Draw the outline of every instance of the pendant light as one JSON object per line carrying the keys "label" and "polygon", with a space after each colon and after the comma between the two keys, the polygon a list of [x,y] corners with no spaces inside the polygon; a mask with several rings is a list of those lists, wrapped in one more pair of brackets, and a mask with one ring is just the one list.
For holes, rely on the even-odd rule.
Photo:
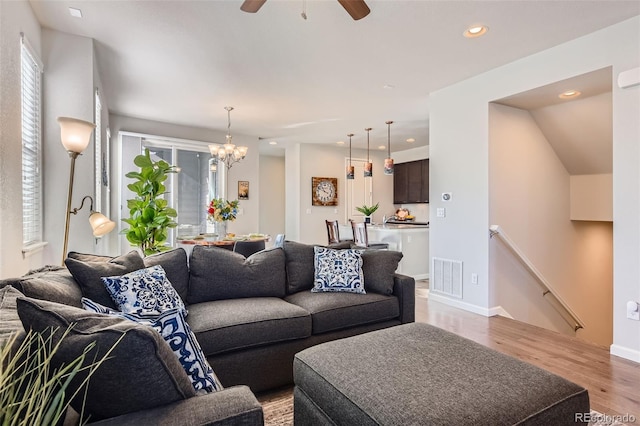
{"label": "pendant light", "polygon": [[388,126],[388,134],[387,157],[384,162],[384,174],[387,175],[393,175],[394,171],[394,161],[391,157],[390,150],[390,125],[393,124],[393,121],[387,121],[385,122]]}
{"label": "pendant light", "polygon": [[367,162],[365,163],[364,170],[364,177],[372,177],[372,162],[370,162],[369,153],[369,148],[370,144],[369,135],[372,128],[365,128],[365,131],[367,131]]}
{"label": "pendant light", "polygon": [[351,133],[346,135],[349,137],[349,164],[347,167],[346,175],[346,179],[351,180],[355,179],[354,178],[354,167],[352,164],[352,138],[355,134]]}

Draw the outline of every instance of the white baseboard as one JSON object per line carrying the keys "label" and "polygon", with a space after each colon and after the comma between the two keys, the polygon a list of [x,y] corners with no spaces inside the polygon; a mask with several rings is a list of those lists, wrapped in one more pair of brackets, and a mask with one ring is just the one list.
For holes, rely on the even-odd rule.
{"label": "white baseboard", "polygon": [[640,351],[621,346],[620,345],[612,344],[610,347],[610,353],[617,356],[639,363],[640,363]]}
{"label": "white baseboard", "polygon": [[425,274],[421,274],[413,275],[412,277],[416,280],[428,280],[429,278],[429,273]]}
{"label": "white baseboard", "polygon": [[505,317],[510,319],[514,319],[512,315],[511,315],[501,306],[496,306],[494,307],[489,309],[489,316],[497,316],[497,315]]}
{"label": "white baseboard", "polygon": [[488,317],[489,316],[496,315],[491,313],[491,310],[486,308],[475,305],[455,299],[450,298],[436,293],[432,291],[429,294],[429,300],[431,300],[451,306],[471,312]]}

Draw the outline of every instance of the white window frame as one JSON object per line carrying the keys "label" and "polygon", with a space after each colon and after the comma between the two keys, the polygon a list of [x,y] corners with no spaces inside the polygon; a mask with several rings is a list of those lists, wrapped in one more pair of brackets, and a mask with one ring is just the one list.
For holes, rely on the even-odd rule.
{"label": "white window frame", "polygon": [[42,248],[46,244],[43,240],[42,159],[42,75],[44,68],[41,60],[24,35],[21,32],[21,111],[22,133],[22,201],[23,235],[23,254],[26,255]]}
{"label": "white window frame", "polygon": [[94,136],[94,148],[95,146],[94,154],[95,172],[94,170],[95,182],[94,210],[98,212],[102,212],[102,125],[101,121],[102,115],[102,105],[99,91],[96,87],[95,94],[95,124],[96,126]]}

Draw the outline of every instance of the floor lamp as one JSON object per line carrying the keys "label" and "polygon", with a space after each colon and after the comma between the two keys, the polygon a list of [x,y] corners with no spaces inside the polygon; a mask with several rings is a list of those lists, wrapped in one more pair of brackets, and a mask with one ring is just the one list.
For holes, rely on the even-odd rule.
{"label": "floor lamp", "polygon": [[61,130],[61,140],[62,144],[69,154],[71,159],[66,216],[62,257],[62,266],[67,254],[70,220],[71,214],[76,214],[84,205],[85,200],[89,198],[91,202],[89,220],[93,230],[94,236],[99,237],[104,235],[111,231],[115,228],[115,223],[111,221],[99,212],[93,211],[93,199],[89,196],[83,197],[80,208],[71,209],[74,176],[76,159],[87,147],[90,141],[90,136],[96,125],[90,122],[68,117],[59,117],[58,120]]}

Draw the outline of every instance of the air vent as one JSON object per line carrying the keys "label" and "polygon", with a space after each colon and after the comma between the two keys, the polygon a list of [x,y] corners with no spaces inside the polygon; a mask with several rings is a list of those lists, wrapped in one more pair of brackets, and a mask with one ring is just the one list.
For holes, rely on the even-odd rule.
{"label": "air vent", "polygon": [[445,295],[458,298],[462,298],[462,261],[452,260],[433,257],[432,274],[432,280],[433,284],[431,291]]}

